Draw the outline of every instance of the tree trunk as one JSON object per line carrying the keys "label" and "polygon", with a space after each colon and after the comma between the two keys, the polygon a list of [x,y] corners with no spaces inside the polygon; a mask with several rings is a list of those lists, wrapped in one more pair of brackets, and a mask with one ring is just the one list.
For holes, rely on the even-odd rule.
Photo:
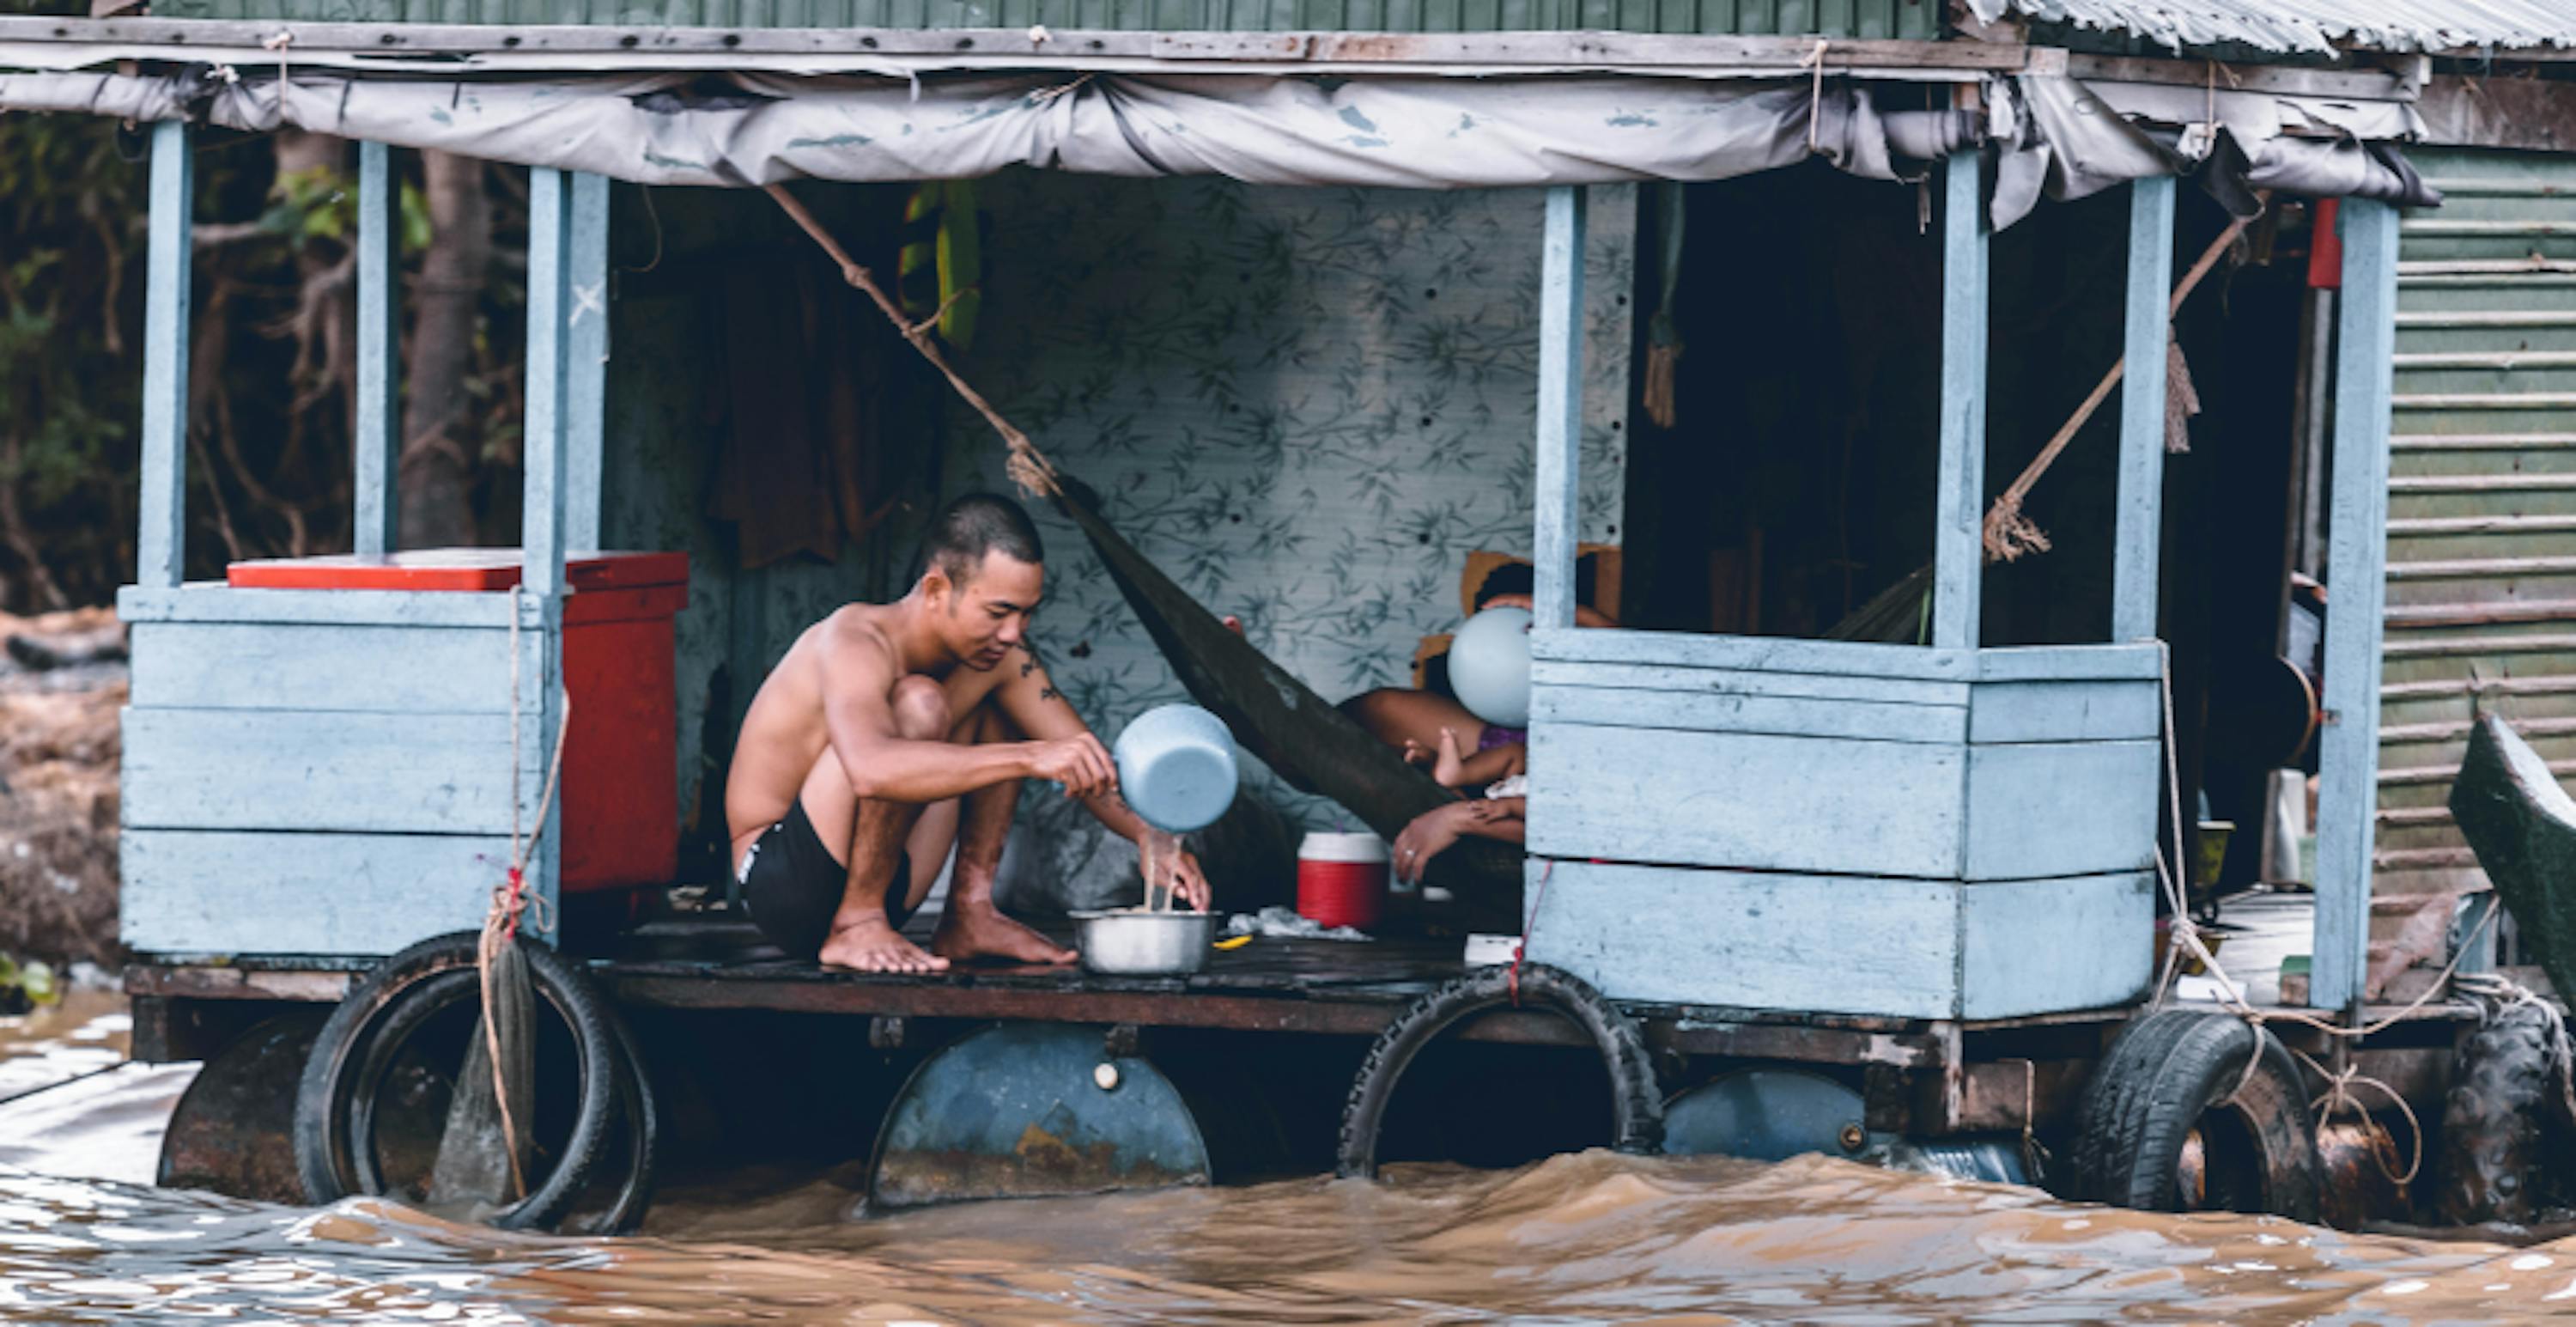
{"label": "tree trunk", "polygon": [[433,231],[414,298],[415,318],[407,347],[406,392],[400,472],[400,538],[406,549],[467,545],[474,541],[472,408],[466,381],[471,370],[475,333],[491,251],[491,210],[481,160],[424,150],[425,193]]}

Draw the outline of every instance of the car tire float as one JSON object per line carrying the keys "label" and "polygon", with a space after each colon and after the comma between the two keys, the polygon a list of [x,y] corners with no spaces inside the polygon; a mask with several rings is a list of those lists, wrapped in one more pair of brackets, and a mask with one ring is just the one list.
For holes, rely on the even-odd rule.
{"label": "car tire float", "polygon": [[[530,1143],[532,1181],[527,1196],[488,1215],[488,1223],[502,1228],[621,1233],[640,1223],[651,1189],[660,1125],[660,1110],[631,1032],[577,964],[538,942],[518,940],[531,978],[541,1031],[567,1038],[578,1083],[564,1128]],[[476,932],[466,930],[419,942],[384,961],[349,993],[317,1036],[297,1096],[294,1125],[296,1162],[308,1202],[392,1192],[380,1152],[382,1107],[407,1053],[417,1059],[431,1024],[469,1019],[480,1006]],[[616,1185],[603,1207],[571,1217],[596,1180]]]}
{"label": "car tire float", "polygon": [[1437,1038],[1475,1017],[1516,1006],[1557,1013],[1583,1030],[1599,1050],[1609,1070],[1613,1116],[1613,1146],[1623,1153],[1654,1154],[1663,1144],[1663,1095],[1639,1026],[1580,979],[1546,965],[1527,965],[1516,969],[1500,966],[1481,969],[1436,988],[1399,1013],[1377,1036],[1356,1076],[1344,1113],[1339,1136],[1338,1171],[1345,1177],[1372,1177],[1377,1173],[1379,1133],[1397,1085],[1418,1055]]}
{"label": "car tire float", "polygon": [[2312,1223],[2318,1218],[2321,1181],[2308,1092],[2297,1064],[2277,1038],[2227,1013],[2167,1008],[2132,1020],[2098,1065],[2078,1107],[2069,1196],[2140,1210],[2174,1212],[2213,1210],[2274,1214]]}

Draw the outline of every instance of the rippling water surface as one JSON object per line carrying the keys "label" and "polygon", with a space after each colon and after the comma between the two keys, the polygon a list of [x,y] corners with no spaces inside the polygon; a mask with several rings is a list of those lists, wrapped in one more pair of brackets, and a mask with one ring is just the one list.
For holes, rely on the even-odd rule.
{"label": "rippling water surface", "polygon": [[[1775,1166],[1576,1154],[1510,1173],[1402,1167],[1384,1184],[1309,1179],[1244,1188],[976,1205],[880,1217],[855,1215],[851,1193],[827,1179],[681,1191],[662,1204],[641,1238],[576,1240],[502,1234],[363,1200],[320,1210],[278,1208],[43,1170],[149,1174],[149,1142],[134,1120],[166,1106],[171,1084],[132,1067],[0,1110],[0,1312],[0,1322],[1106,1323],[1735,1322],[1861,1323],[2143,1321],[2266,1323],[2480,1323],[2576,1314],[2576,1242],[2525,1250],[2351,1236],[2261,1218],[2153,1216],[2063,1204],[2035,1191],[1955,1182],[1810,1157]],[[19,1138],[28,1107],[69,1093],[32,1149]]]}

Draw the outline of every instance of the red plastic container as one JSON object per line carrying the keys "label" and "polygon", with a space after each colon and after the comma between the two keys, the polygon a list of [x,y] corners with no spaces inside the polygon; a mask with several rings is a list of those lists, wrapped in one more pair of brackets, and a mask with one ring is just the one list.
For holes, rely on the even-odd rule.
{"label": "red plastic container", "polygon": [[1299,856],[1297,912],[1323,926],[1349,926],[1365,930],[1378,924],[1383,916],[1389,888],[1388,845],[1374,834],[1312,832],[1304,837]]}
{"label": "red plastic container", "polygon": [[[676,872],[678,836],[674,619],[687,602],[688,559],[683,553],[606,552],[568,560],[564,658],[565,684],[572,702],[560,783],[563,891],[574,892],[668,883]],[[513,547],[407,551],[382,558],[336,556],[232,563],[227,583],[247,588],[496,592],[510,590],[521,580],[523,554]]]}

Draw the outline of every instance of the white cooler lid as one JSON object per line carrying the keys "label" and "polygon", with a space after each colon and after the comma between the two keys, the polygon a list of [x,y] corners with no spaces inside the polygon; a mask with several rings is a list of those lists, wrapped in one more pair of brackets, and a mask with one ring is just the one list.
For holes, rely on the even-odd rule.
{"label": "white cooler lid", "polygon": [[1382,863],[1390,860],[1387,842],[1373,833],[1363,832],[1351,833],[1314,831],[1305,835],[1299,853],[1300,861]]}

